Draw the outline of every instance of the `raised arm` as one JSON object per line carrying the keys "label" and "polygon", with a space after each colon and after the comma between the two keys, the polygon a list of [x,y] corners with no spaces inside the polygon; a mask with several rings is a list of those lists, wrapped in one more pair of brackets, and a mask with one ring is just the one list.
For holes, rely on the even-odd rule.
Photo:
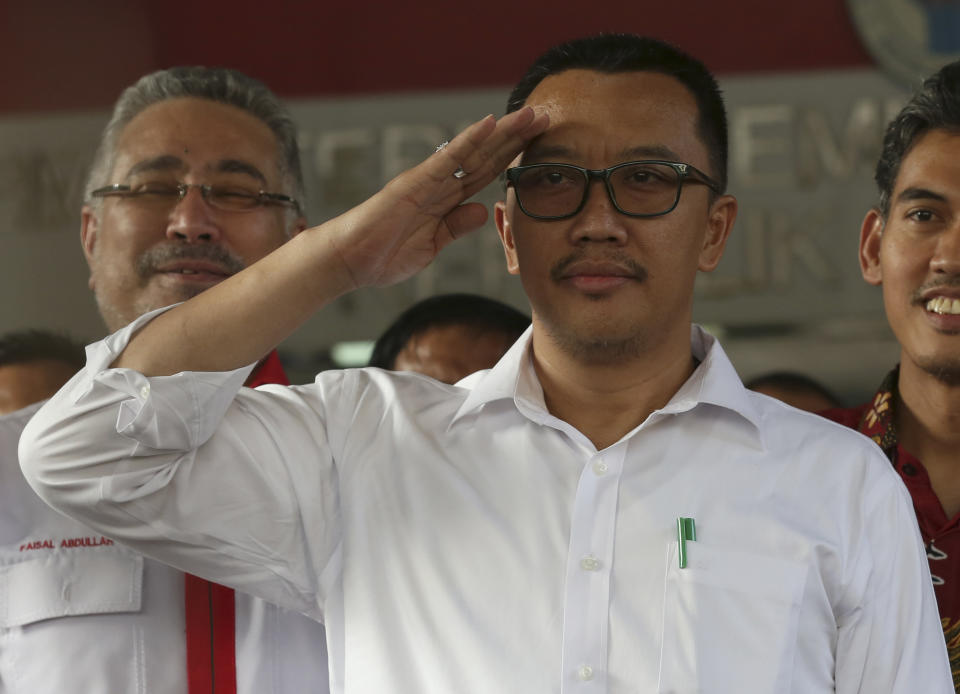
{"label": "raised arm", "polygon": [[[247,269],[154,320],[134,337],[113,365],[135,370],[149,376],[169,375],[183,371],[226,371],[254,362],[279,343],[321,307],[345,293],[364,286],[385,286],[404,280],[427,266],[448,243],[484,224],[487,213],[483,205],[463,202],[492,181],[532,138],[544,130],[548,117],[525,108],[497,120],[491,115],[471,125],[446,146],[418,166],[397,176],[367,202],[328,222],[305,231]],[[459,168],[467,175],[454,177]]]}

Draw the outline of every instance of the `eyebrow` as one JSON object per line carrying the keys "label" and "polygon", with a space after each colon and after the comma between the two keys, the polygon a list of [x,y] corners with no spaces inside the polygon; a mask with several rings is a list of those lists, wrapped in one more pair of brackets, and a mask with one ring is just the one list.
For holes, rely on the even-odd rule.
{"label": "eyebrow", "polygon": [[[678,154],[668,147],[660,145],[630,147],[620,151],[620,157],[623,162],[646,158],[660,159],[674,161],[679,161]],[[527,163],[528,160],[533,159],[542,161],[554,158],[574,159],[577,155],[576,151],[563,145],[555,145],[543,146],[533,145],[524,153],[521,164]]]}
{"label": "eyebrow", "polygon": [[947,202],[946,196],[928,189],[916,187],[911,187],[903,190],[896,198],[896,202],[920,200],[933,200],[941,202]]}
{"label": "eyebrow", "polygon": [[[126,174],[126,180],[139,174],[150,172],[162,172],[181,171],[187,168],[185,162],[177,156],[171,155],[163,155],[149,158],[136,163]],[[255,179],[265,186],[267,182],[263,173],[255,166],[245,161],[234,159],[222,159],[210,168],[214,171],[220,173],[238,173],[247,175]]]}
{"label": "eyebrow", "polygon": [[130,168],[125,177],[126,180],[141,173],[150,172],[162,172],[179,170],[185,167],[184,162],[178,157],[171,155],[163,155],[139,161]]}
{"label": "eyebrow", "polygon": [[231,159],[223,159],[218,162],[214,169],[215,171],[223,173],[239,173],[248,175],[253,178],[257,179],[264,187],[267,183],[266,178],[262,172],[252,164],[241,160]]}

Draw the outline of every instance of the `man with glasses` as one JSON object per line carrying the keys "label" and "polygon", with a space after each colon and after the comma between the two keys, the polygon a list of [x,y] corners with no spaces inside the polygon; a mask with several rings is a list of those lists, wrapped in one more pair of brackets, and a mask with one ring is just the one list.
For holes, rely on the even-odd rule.
{"label": "man with glasses", "polygon": [[[314,620],[149,560],[84,525],[58,515],[33,496],[18,474],[0,487],[0,596],[0,692],[102,692],[158,694],[294,694],[329,691],[323,626]],[[265,86],[237,72],[222,69],[176,68],[147,75],[122,94],[106,127],[88,179],[80,239],[90,267],[90,284],[107,327],[114,332],[146,312],[188,299],[244,269],[297,234],[305,225],[299,203],[302,185],[295,127],[285,108]],[[4,468],[16,471],[15,441],[35,406],[2,419]],[[258,361],[246,384],[287,383],[275,351]]]}
{"label": "man with glasses", "polygon": [[[244,273],[164,314],[147,317],[93,348],[85,374],[64,388],[32,422],[22,442],[22,458],[30,482],[50,502],[163,559],[326,619],[334,692],[794,692],[951,692],[950,677],[927,569],[904,490],[875,447],[858,434],[745,390],[715,339],[690,324],[694,276],[717,265],[736,213],[736,201],[726,193],[726,130],[723,104],[713,77],[698,61],[658,41],[623,34],[564,43],[543,55],[514,89],[504,119],[485,118],[355,210],[299,236]],[[465,201],[512,162],[505,198],[494,211],[509,271],[519,275],[532,307],[532,326],[494,368],[461,387],[375,369],[323,372],[310,387],[237,390],[255,359],[328,301],[357,287],[390,285],[426,266],[446,244],[483,223],[486,211]],[[244,328],[250,320],[268,324],[254,335]]]}

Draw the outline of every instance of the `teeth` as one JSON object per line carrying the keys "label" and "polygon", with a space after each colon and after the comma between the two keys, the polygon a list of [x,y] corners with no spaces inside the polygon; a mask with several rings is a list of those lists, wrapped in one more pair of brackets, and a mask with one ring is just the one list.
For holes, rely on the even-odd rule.
{"label": "teeth", "polygon": [[960,315],[960,299],[952,299],[948,297],[936,297],[926,302],[926,310],[939,314]]}
{"label": "teeth", "polygon": [[190,269],[182,269],[181,272],[183,274],[197,274],[196,272]]}

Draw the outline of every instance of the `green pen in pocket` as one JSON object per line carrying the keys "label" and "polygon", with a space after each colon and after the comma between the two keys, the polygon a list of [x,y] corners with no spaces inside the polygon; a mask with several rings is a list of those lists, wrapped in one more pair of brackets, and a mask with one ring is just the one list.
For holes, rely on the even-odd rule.
{"label": "green pen in pocket", "polygon": [[695,522],[692,517],[678,517],[677,522],[678,551],[679,563],[679,568],[684,569],[687,565],[686,541],[696,541],[696,535]]}

